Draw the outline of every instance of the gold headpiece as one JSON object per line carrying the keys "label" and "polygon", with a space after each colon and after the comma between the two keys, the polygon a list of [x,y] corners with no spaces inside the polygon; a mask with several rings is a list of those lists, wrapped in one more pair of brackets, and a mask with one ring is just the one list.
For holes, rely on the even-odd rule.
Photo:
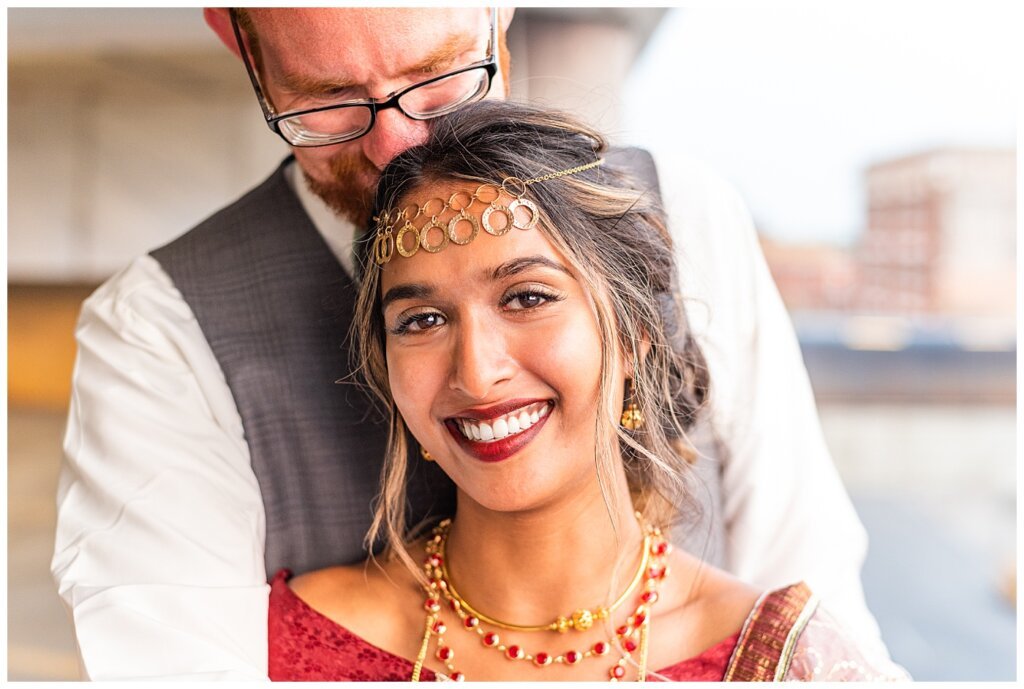
{"label": "gold headpiece", "polygon": [[[434,197],[421,206],[412,203],[403,208],[386,210],[375,218],[377,233],[373,248],[373,256],[379,266],[390,261],[396,251],[404,257],[411,257],[421,248],[430,253],[436,253],[452,242],[459,245],[469,244],[477,235],[481,227],[492,236],[501,236],[514,227],[523,230],[533,229],[539,217],[536,205],[525,197],[526,190],[532,184],[581,172],[598,166],[605,162],[603,158],[586,164],[525,180],[513,176],[507,177],[499,184],[483,183],[471,194],[467,191],[454,192],[446,201],[439,197]],[[479,220],[468,212],[475,202],[486,206]],[[530,214],[529,221],[520,221],[515,214],[519,208],[526,208]],[[469,222],[470,230],[467,236],[459,236],[458,227],[461,222]],[[447,223],[442,223],[438,218],[448,210],[457,212]],[[515,198],[507,206],[498,202],[502,192]],[[499,227],[490,220],[495,213],[504,216],[505,222]],[[404,241],[408,233],[413,233],[416,240],[409,248]],[[440,239],[432,244],[430,240],[433,229],[440,233]],[[413,223],[421,217],[429,219],[419,227]]]}

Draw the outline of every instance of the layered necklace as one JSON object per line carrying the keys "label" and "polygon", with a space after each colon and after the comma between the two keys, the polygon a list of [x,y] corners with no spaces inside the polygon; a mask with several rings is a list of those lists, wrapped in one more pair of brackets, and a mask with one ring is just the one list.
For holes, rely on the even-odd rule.
{"label": "layered necklace", "polygon": [[[627,666],[632,662],[638,669],[637,681],[645,681],[651,606],[659,599],[658,589],[669,571],[665,561],[671,547],[658,528],[641,522],[644,534],[639,567],[625,590],[611,605],[578,609],[569,615],[559,615],[551,622],[539,625],[521,625],[504,622],[480,612],[461,596],[452,584],[448,571],[445,550],[451,524],[448,518],[435,527],[425,546],[424,572],[429,583],[424,604],[426,619],[421,645],[410,681],[419,681],[422,667],[432,641],[436,643],[434,654],[448,669],[447,680],[464,681],[465,675],[456,668],[454,650],[444,642],[449,626],[439,617],[445,605],[458,620],[454,625],[477,635],[482,646],[495,651],[496,656],[510,662],[527,662],[540,669],[558,665],[572,665],[613,655],[618,657],[608,670],[609,682],[625,679]],[[585,648],[570,649],[563,652],[529,651],[519,644],[504,644],[498,630],[506,630],[520,633],[554,631],[561,633],[589,630],[596,624],[605,622],[639,588],[637,602],[626,622],[615,630],[613,643],[610,639],[599,641]],[[638,653],[640,659],[633,661],[633,653]]]}

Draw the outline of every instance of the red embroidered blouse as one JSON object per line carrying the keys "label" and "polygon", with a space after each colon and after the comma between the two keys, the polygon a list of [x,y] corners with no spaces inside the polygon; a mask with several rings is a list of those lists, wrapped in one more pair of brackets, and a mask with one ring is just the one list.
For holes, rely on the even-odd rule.
{"label": "red embroidered blouse", "polygon": [[[309,607],[286,584],[292,572],[281,569],[271,581],[268,622],[269,642],[269,678],[275,681],[410,681],[413,663],[373,645]],[[739,636],[738,632],[698,655],[675,664],[657,673],[672,681],[721,681]],[[435,673],[424,667],[421,674],[422,681],[435,681]]]}

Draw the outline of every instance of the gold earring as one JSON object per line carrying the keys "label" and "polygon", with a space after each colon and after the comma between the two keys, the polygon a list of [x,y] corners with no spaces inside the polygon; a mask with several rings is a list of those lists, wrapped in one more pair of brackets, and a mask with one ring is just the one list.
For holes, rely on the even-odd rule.
{"label": "gold earring", "polygon": [[436,461],[435,460],[425,447],[421,446],[420,453],[423,459],[430,462]]}
{"label": "gold earring", "polygon": [[628,399],[630,400],[623,411],[620,420],[621,426],[629,430],[637,430],[643,427],[644,422],[644,418],[639,408],[634,399],[635,395],[635,388],[632,380],[630,379]]}

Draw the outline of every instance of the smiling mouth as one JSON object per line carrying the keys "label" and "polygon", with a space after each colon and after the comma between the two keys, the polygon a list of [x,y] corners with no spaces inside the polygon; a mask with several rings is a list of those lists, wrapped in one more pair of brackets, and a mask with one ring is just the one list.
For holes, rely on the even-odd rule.
{"label": "smiling mouth", "polygon": [[548,414],[552,405],[551,401],[543,401],[529,404],[501,416],[486,420],[462,418],[457,417],[450,420],[463,437],[470,441],[480,443],[493,443],[515,436],[528,430],[536,424]]}

